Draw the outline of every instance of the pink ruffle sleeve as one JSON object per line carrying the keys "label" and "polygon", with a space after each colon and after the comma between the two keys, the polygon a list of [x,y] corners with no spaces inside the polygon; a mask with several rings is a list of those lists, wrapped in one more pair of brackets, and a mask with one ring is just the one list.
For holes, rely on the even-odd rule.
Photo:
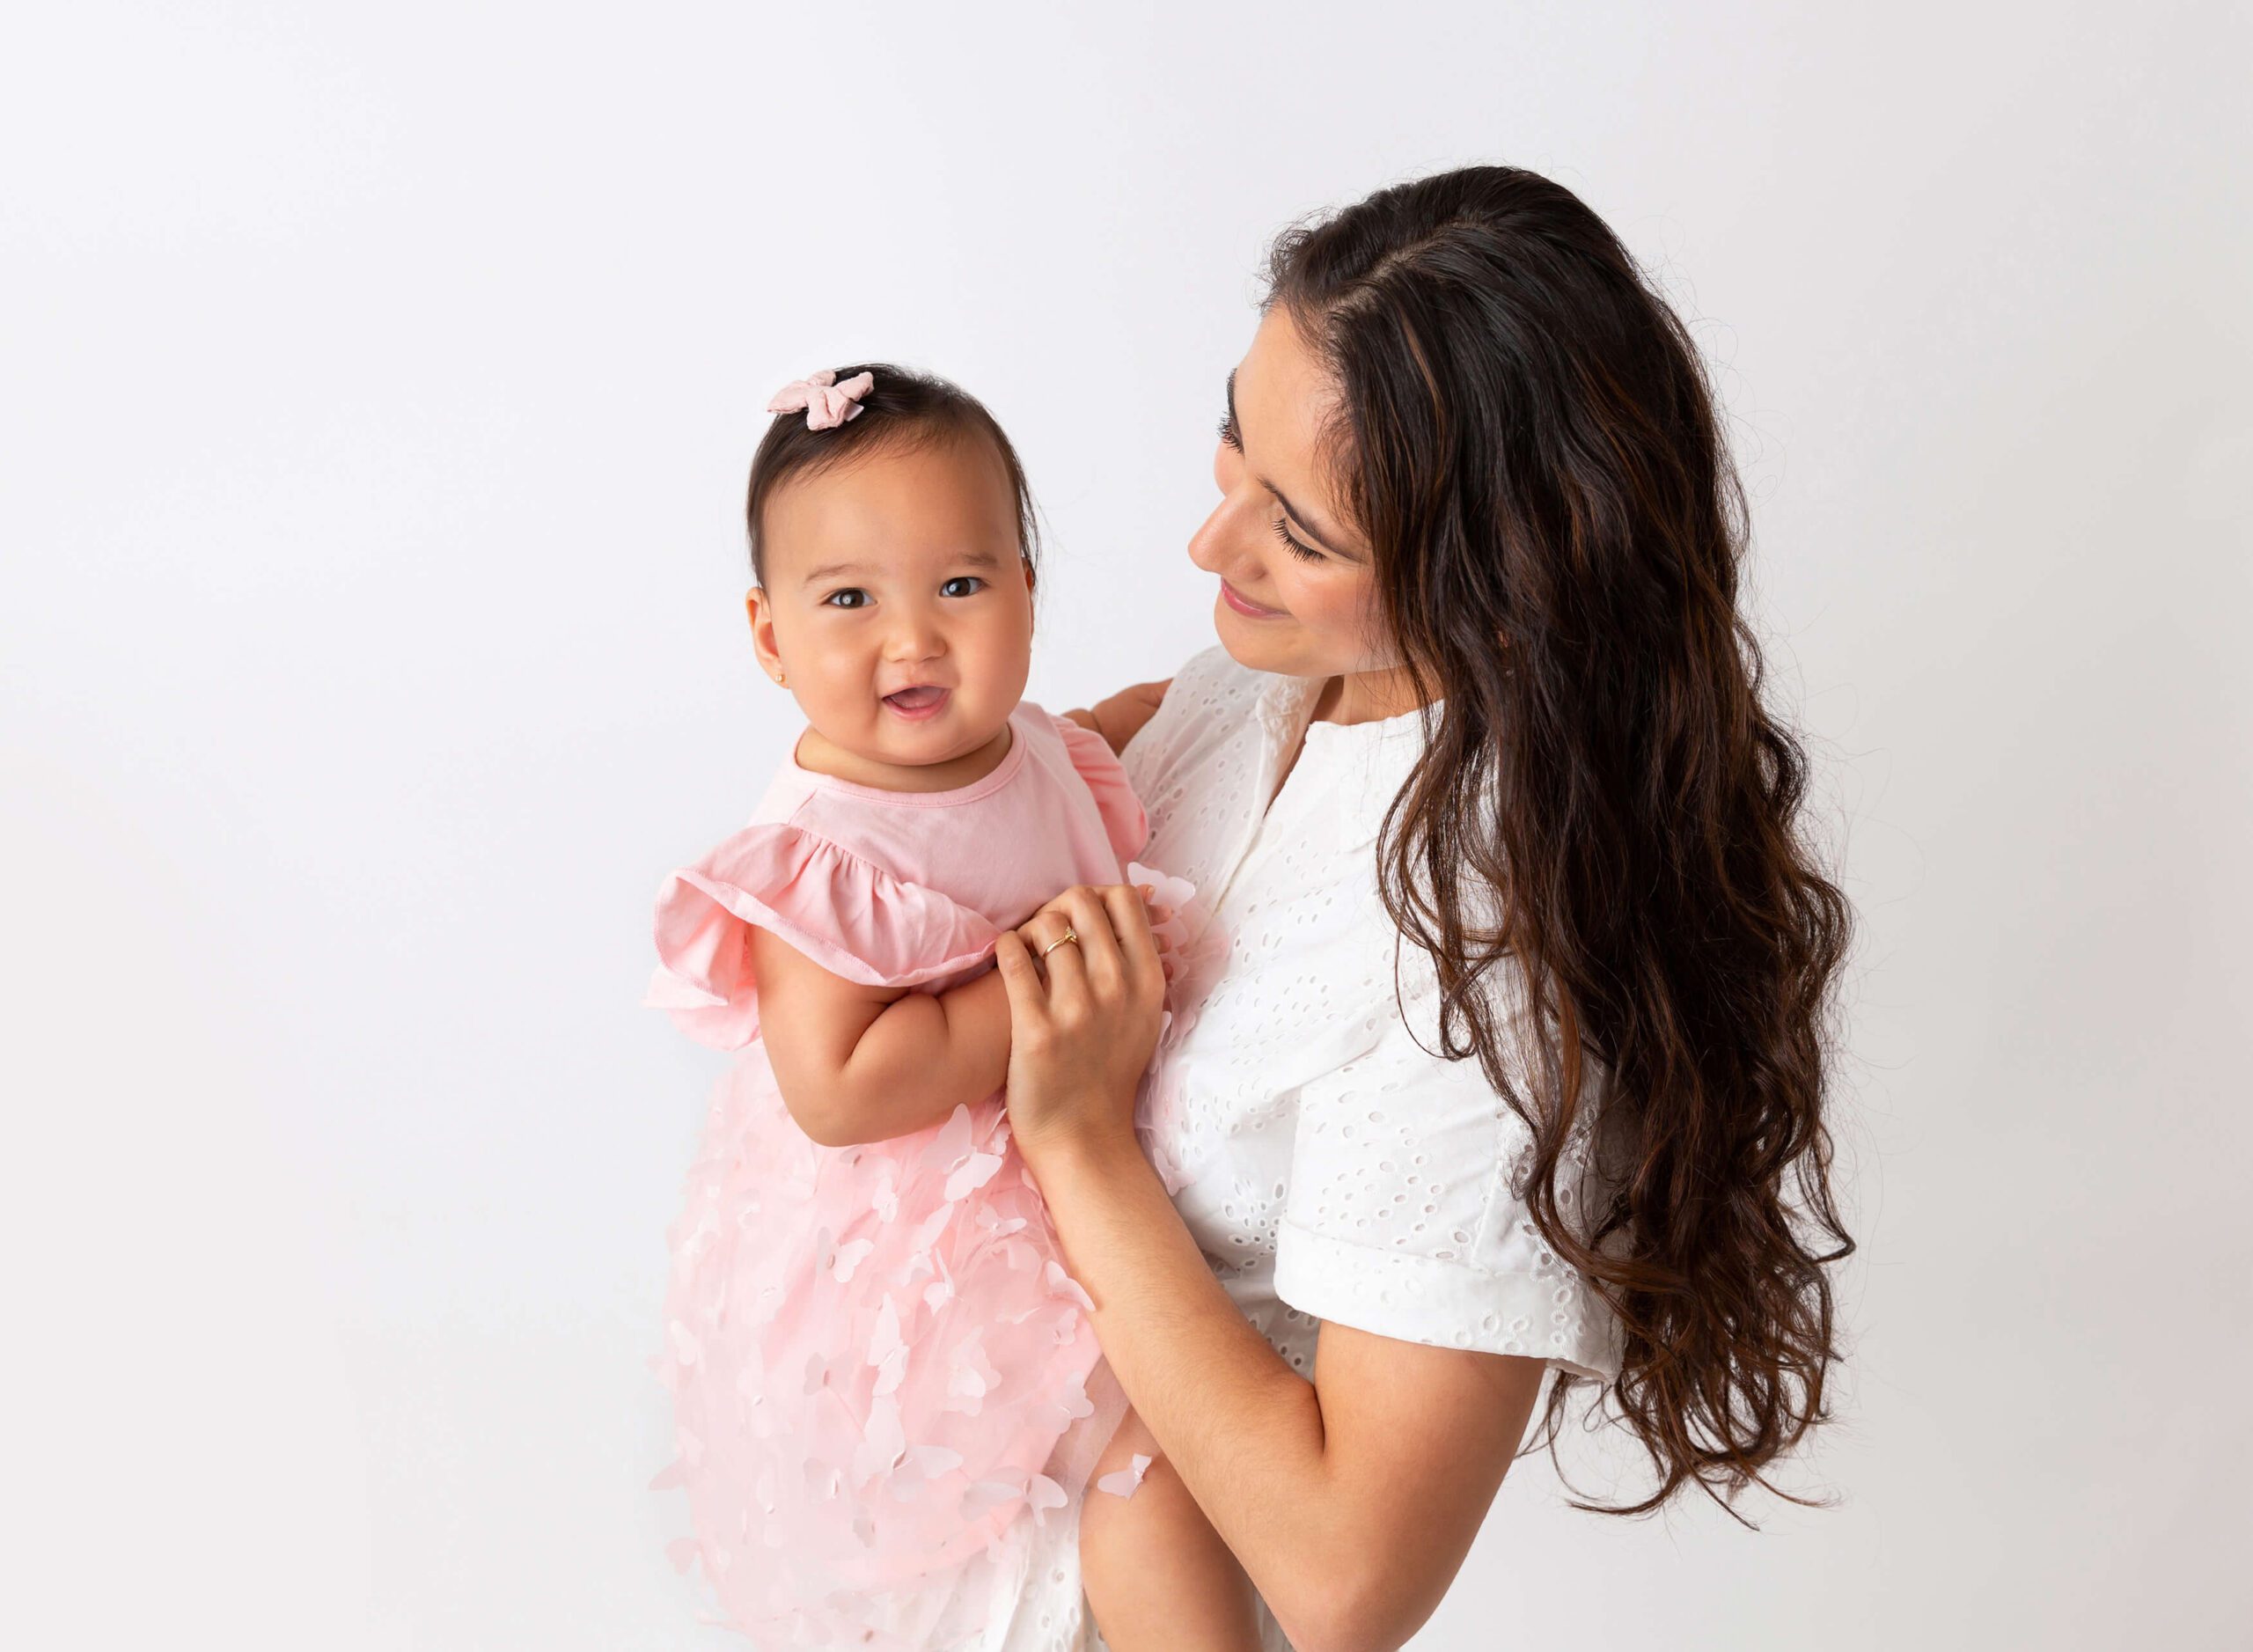
{"label": "pink ruffle sleeve", "polygon": [[1112,848],[1121,865],[1139,856],[1147,844],[1149,830],[1147,817],[1122,765],[1104,738],[1068,717],[1056,716],[1053,719],[1075,770],[1094,797]]}
{"label": "pink ruffle sleeve", "polygon": [[740,1049],[758,1033],[757,990],[749,943],[750,929],[764,928],[835,974],[867,986],[915,987],[967,969],[990,955],[1000,932],[987,919],[935,890],[903,880],[815,833],[782,823],[759,823],[734,833],[695,863],[668,874],[657,897],[654,935],[660,961],[642,1002],[665,1010],[690,1038],[723,1050]]}

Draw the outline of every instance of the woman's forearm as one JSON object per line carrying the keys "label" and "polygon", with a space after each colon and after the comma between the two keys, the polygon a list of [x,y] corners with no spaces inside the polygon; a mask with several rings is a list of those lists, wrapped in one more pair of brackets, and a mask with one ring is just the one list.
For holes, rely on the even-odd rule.
{"label": "woman's forearm", "polygon": [[912,991],[884,1010],[861,1035],[838,1077],[826,1137],[829,1146],[888,1139],[944,1122],[958,1105],[974,1105],[1002,1087],[1007,1075],[1010,1017],[1007,995],[997,972],[989,971],[974,980],[939,995]]}
{"label": "woman's forearm", "polygon": [[1097,1340],[1127,1396],[1203,1512],[1241,1563],[1295,1645],[1320,1647],[1339,1582],[1350,1574],[1333,1500],[1325,1496],[1324,1428],[1317,1390],[1289,1367],[1244,1318],[1214,1275],[1137,1143],[1126,1137],[1107,1146],[1075,1143],[1027,1158],[1061,1240],[1067,1270],[1090,1295]]}

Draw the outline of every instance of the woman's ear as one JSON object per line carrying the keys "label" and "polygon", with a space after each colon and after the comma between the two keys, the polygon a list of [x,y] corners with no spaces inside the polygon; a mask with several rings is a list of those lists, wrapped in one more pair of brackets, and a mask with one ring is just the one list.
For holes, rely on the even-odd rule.
{"label": "woman's ear", "polygon": [[746,615],[752,630],[755,651],[762,670],[779,686],[785,686],[785,673],[774,635],[771,603],[762,588],[753,587],[748,591],[745,600]]}

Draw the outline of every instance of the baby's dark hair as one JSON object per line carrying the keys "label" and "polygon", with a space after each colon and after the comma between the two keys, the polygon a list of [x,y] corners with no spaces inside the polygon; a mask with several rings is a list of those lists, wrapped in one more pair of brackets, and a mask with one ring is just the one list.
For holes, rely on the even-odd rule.
{"label": "baby's dark hair", "polygon": [[866,456],[891,444],[905,446],[947,442],[987,442],[1000,459],[1016,500],[1021,558],[1029,567],[1037,564],[1038,533],[1032,497],[1019,459],[1007,436],[980,400],[949,380],[887,363],[870,362],[838,366],[835,382],[841,385],[866,371],[874,382],[857,400],[862,411],[840,426],[810,430],[804,412],[777,414],[752,458],[745,510],[754,584],[765,586],[762,516],[764,505],[783,481]]}

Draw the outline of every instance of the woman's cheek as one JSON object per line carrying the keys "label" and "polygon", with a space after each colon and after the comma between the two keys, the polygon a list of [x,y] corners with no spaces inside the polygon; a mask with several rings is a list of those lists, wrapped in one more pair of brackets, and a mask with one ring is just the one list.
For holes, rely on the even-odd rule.
{"label": "woman's cheek", "polygon": [[1357,569],[1351,579],[1337,581],[1323,596],[1325,650],[1337,662],[1336,670],[1361,671],[1384,668],[1394,661],[1398,653],[1388,639],[1371,577]]}
{"label": "woman's cheek", "polygon": [[1330,648],[1342,654],[1358,652],[1361,628],[1356,592],[1343,582],[1294,570],[1286,585],[1290,610]]}

